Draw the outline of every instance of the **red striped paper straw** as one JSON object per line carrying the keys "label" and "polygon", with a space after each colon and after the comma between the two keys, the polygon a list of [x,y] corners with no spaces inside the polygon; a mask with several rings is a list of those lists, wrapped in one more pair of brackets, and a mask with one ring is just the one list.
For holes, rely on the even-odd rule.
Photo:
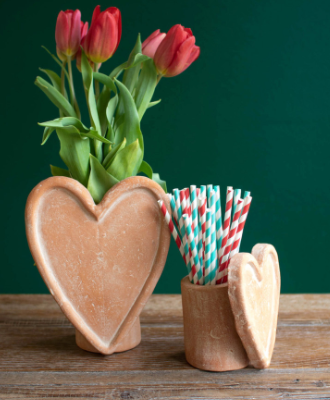
{"label": "red striped paper straw", "polygon": [[232,257],[239,252],[239,249],[242,238],[243,230],[245,225],[249,210],[252,200],[252,196],[249,196],[244,199],[243,206],[243,210],[238,223],[238,227],[236,232],[234,241],[232,249],[230,254],[230,258]]}
{"label": "red striped paper straw", "polygon": [[229,262],[229,258],[231,250],[235,237],[236,232],[238,227],[239,220],[242,208],[243,202],[241,199],[238,199],[235,212],[231,226],[230,232],[226,246],[223,254],[220,261],[220,266],[218,270],[217,279],[217,284],[222,283],[221,279],[224,274],[224,272],[227,268]]}
{"label": "red striped paper straw", "polygon": [[166,223],[167,223],[174,240],[181,254],[186,265],[187,265],[186,256],[185,258],[184,249],[181,240],[177,231],[174,225],[171,217],[163,201],[159,199],[158,203],[161,210],[164,216]]}
{"label": "red striped paper straw", "polygon": [[[243,231],[247,217],[251,203],[252,199],[253,198],[249,196],[244,199],[242,215],[241,215],[235,237],[234,242],[232,249],[230,253],[230,258],[232,258],[235,254],[239,252],[239,248],[242,238]],[[228,268],[224,271],[224,275],[221,279],[221,283],[227,283],[228,279]]]}
{"label": "red striped paper straw", "polygon": [[227,187],[226,205],[223,226],[223,236],[221,246],[219,261],[219,268],[220,266],[221,259],[225,249],[229,235],[230,228],[231,214],[233,199],[233,188],[231,187]]}
{"label": "red striped paper straw", "polygon": [[198,205],[200,218],[201,226],[201,232],[202,246],[200,246],[201,253],[200,251],[199,256],[201,260],[202,258],[203,264],[203,275],[205,275],[205,264],[204,260],[205,242],[206,221],[206,213],[207,201],[206,197],[199,197],[198,200]]}

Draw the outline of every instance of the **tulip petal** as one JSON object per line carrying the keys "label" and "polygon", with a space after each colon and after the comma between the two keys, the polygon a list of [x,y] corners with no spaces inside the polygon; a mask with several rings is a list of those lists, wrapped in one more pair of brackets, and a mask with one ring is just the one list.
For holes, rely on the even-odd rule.
{"label": "tulip petal", "polygon": [[96,20],[101,12],[100,9],[100,5],[99,5],[95,7],[92,17],[91,26],[93,25],[93,24]]}
{"label": "tulip petal", "polygon": [[79,10],[75,10],[72,15],[71,19],[70,34],[69,51],[71,51],[71,55],[74,56],[77,52],[80,46],[81,36],[81,13]]}
{"label": "tulip petal", "polygon": [[160,29],[158,29],[155,31],[146,39],[145,40],[142,44],[142,50],[149,42],[160,34]]}
{"label": "tulip petal", "polygon": [[168,68],[165,74],[166,77],[172,77],[177,75],[184,71],[190,64],[191,63],[188,64],[191,54],[195,46],[195,37],[193,36],[188,38],[190,39],[185,40],[179,48],[175,55],[171,64]]}
{"label": "tulip petal", "polygon": [[157,69],[161,74],[165,74],[167,69],[171,64],[176,53],[181,44],[187,39],[188,33],[184,29],[182,25],[174,25],[168,32],[166,36],[161,43],[158,48],[155,54],[154,59]]}
{"label": "tulip petal", "polygon": [[106,11],[110,12],[113,16],[114,17],[117,24],[118,29],[117,38],[117,44],[115,50],[116,51],[119,45],[121,39],[122,31],[122,21],[121,14],[119,9],[115,7],[109,7]]}
{"label": "tulip petal", "polygon": [[57,46],[57,47],[61,53],[65,53],[68,47],[69,39],[69,25],[66,13],[65,12],[61,11],[58,16],[56,24],[55,34],[55,38]]}
{"label": "tulip petal", "polygon": [[[159,34],[152,39],[152,40],[148,40],[149,39],[149,38],[145,41],[143,42],[142,47],[142,53],[147,56],[151,58],[153,58],[160,44],[166,36],[166,34],[164,33],[159,33]],[[146,42],[147,41],[148,39],[147,45]]]}

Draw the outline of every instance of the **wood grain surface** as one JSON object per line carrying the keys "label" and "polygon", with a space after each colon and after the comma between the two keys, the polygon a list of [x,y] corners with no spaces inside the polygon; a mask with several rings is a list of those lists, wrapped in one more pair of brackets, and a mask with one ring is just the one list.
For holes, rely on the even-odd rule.
{"label": "wood grain surface", "polygon": [[50,295],[0,295],[0,399],[80,399],[214,399],[330,399],[330,295],[281,295],[280,311],[275,350],[270,368],[266,370],[245,369],[231,372],[219,373],[199,371],[186,363],[184,354],[181,297],[177,295],[152,295],[141,316],[142,343],[136,348],[128,352],[106,356],[86,352],[76,347],[73,328]]}

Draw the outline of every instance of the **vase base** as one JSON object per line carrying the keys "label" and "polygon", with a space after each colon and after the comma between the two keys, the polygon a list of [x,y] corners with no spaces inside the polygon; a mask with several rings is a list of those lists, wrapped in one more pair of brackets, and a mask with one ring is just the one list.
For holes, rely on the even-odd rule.
{"label": "vase base", "polygon": [[[139,345],[141,341],[141,332],[140,321],[138,317],[127,335],[123,339],[117,347],[114,353],[123,352],[131,349]],[[80,331],[76,329],[76,342],[77,346],[86,351],[96,353],[102,353],[94,347],[80,332]]]}

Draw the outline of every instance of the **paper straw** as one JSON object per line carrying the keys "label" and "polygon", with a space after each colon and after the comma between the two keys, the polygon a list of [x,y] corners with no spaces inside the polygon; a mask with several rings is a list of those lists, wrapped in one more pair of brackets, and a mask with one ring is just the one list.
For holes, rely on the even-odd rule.
{"label": "paper straw", "polygon": [[219,186],[215,186],[214,188],[215,192],[216,210],[216,232],[217,248],[218,260],[220,260],[220,255],[222,238],[223,234],[222,227],[222,222],[221,203],[220,192],[220,188]]}
{"label": "paper straw", "polygon": [[246,191],[244,193],[244,198],[243,196],[244,199],[252,194],[250,193],[252,192]]}
{"label": "paper straw", "polygon": [[206,187],[205,185],[201,185],[200,188],[200,196],[206,197]]}
{"label": "paper straw", "polygon": [[[186,188],[184,189],[185,191],[186,207],[187,211],[188,214],[190,219],[190,223],[192,224],[192,214],[190,198],[190,193],[189,188]],[[194,231],[194,226],[193,229]]]}
{"label": "paper straw", "polygon": [[206,211],[206,223],[205,242],[204,263],[205,274],[204,279],[204,284],[207,285],[211,283],[210,278],[211,256],[211,226],[212,212],[209,208]]}
{"label": "paper straw", "polygon": [[189,252],[189,246],[186,238],[185,227],[183,221],[182,214],[182,210],[180,202],[180,192],[178,189],[174,189],[173,191],[176,204],[176,208],[178,216],[179,225],[181,234],[182,241],[183,243],[185,255],[187,262],[187,267],[190,272],[191,270],[191,266]]}
{"label": "paper straw", "polygon": [[195,244],[195,240],[193,232],[191,226],[189,217],[186,213],[183,216],[186,232],[188,239],[188,241],[192,255],[191,260],[193,263],[193,275],[194,283],[197,284],[203,284],[203,276],[198,255],[197,248]]}
{"label": "paper straw", "polygon": [[237,204],[236,211],[231,226],[230,232],[226,246],[223,254],[220,261],[220,267],[218,271],[217,278],[217,283],[222,283],[221,278],[227,273],[223,272],[227,269],[228,266],[231,249],[232,248],[239,221],[240,215],[242,210],[243,200],[239,199]]}
{"label": "paper straw", "polygon": [[241,197],[241,189],[236,189],[234,190],[233,205],[233,210],[232,214],[234,217],[236,210],[236,208],[238,201]]}
{"label": "paper straw", "polygon": [[227,189],[226,204],[224,220],[223,229],[223,234],[221,246],[220,257],[218,261],[219,261],[219,265],[220,267],[221,258],[224,252],[227,242],[229,234],[231,217],[231,213],[233,198],[233,189],[232,187],[228,187]]}
{"label": "paper straw", "polygon": [[215,206],[215,191],[212,189],[210,193],[210,208],[212,212],[211,219],[211,256],[210,277],[210,282],[211,284],[215,284],[216,282],[217,268],[217,255],[216,234],[216,230],[215,213],[216,215]]}
{"label": "paper straw", "polygon": [[[169,198],[171,210],[172,212],[172,217],[176,225],[176,227],[180,230],[179,226],[177,210],[176,211],[176,206],[173,194],[167,193],[168,198]],[[179,234],[180,236],[180,233]],[[180,237],[181,239],[181,236]]]}
{"label": "paper straw", "polygon": [[207,203],[209,209],[210,207],[210,201],[211,191],[213,190],[213,186],[214,185],[211,184],[207,185]]}
{"label": "paper straw", "polygon": [[206,211],[207,199],[200,196],[198,199],[198,203],[200,220],[201,228],[199,234],[199,255],[201,262],[202,265],[203,263],[203,275],[205,274],[204,267],[203,259],[204,259],[205,242],[206,222]]}
{"label": "paper straw", "polygon": [[239,223],[234,242],[230,258],[234,255],[239,252],[239,250],[242,238],[244,228],[248,214],[252,200],[252,196],[249,196],[244,199],[243,206],[243,208],[241,216],[239,220]]}
{"label": "paper straw", "polygon": [[194,232],[193,230],[196,247],[198,244],[198,235],[199,231],[198,220],[198,203],[196,195],[196,188],[195,184],[190,186],[191,200],[192,222],[192,226],[194,227]]}

